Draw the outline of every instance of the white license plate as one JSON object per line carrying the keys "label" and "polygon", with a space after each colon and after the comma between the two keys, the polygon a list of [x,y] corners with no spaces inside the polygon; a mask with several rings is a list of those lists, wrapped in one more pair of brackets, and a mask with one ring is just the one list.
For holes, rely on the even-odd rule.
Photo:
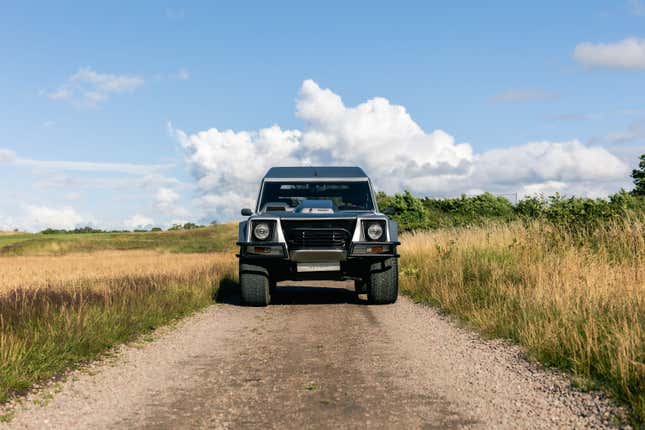
{"label": "white license plate", "polygon": [[319,262],[315,263],[297,263],[297,272],[309,272],[332,271],[340,271],[340,263],[336,262]]}

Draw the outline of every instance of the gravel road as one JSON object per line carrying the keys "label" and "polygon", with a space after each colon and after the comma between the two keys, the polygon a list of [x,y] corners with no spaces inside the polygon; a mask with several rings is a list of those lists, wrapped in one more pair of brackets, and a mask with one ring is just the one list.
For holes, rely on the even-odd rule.
{"label": "gravel road", "polygon": [[477,428],[608,428],[613,421],[614,408],[599,395],[572,391],[566,378],[522,360],[519,349],[494,341],[485,341],[429,308],[417,305],[402,296],[394,306],[368,306],[354,300],[348,283],[318,282],[315,287],[295,283],[279,289],[273,299],[277,303],[266,308],[239,307],[236,296],[156,333],[152,341],[132,343],[119,349],[115,355],[69,375],[61,382],[53,383],[27,396],[15,407],[12,421],[0,425],[0,429],[91,428],[294,428],[422,428],[426,429]]}

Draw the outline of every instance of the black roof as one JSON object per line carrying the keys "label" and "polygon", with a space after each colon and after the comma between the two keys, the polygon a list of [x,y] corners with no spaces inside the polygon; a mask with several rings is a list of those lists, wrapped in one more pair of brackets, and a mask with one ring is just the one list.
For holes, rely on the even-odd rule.
{"label": "black roof", "polygon": [[342,167],[320,166],[303,166],[299,167],[274,167],[269,169],[264,178],[308,178],[312,177],[333,178],[363,178],[367,179],[367,175],[365,173],[360,167]]}

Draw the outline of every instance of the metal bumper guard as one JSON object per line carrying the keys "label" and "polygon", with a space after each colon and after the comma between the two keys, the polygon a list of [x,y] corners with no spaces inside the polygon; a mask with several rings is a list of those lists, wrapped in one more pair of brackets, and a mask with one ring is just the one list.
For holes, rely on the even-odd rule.
{"label": "metal bumper guard", "polygon": [[[381,242],[375,242],[363,241],[350,243],[349,252],[339,249],[300,249],[287,252],[286,244],[281,242],[238,242],[235,244],[241,247],[241,254],[237,254],[237,257],[243,256],[246,258],[262,258],[260,259],[272,258],[289,259],[296,262],[320,262],[343,261],[348,258],[367,257],[365,258],[384,257],[400,257],[395,251],[396,246],[400,245],[399,241]],[[280,255],[273,254],[255,253],[250,253],[246,250],[251,247],[260,248],[274,248],[278,247],[282,250]]]}

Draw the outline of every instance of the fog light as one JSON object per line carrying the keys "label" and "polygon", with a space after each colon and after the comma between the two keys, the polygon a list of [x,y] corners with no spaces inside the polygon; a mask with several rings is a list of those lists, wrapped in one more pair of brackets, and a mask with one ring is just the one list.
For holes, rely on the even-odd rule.
{"label": "fog light", "polygon": [[284,252],[282,246],[247,246],[246,249],[247,253],[251,254],[260,255],[272,256],[285,257]]}
{"label": "fog light", "polygon": [[358,255],[381,254],[387,254],[391,252],[391,248],[389,245],[379,246],[375,246],[357,245],[353,248],[352,255]]}

